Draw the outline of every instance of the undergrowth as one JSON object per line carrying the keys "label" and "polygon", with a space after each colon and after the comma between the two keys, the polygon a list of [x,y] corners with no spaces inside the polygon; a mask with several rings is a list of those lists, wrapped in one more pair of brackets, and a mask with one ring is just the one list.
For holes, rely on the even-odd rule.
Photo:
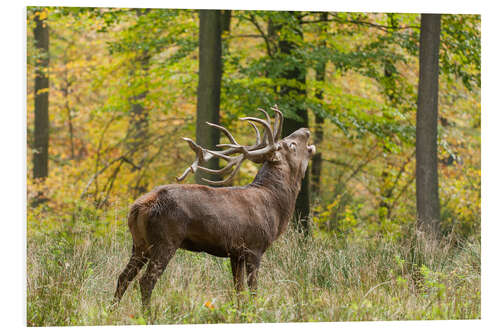
{"label": "undergrowth", "polygon": [[291,228],[264,254],[259,275],[259,288],[256,296],[245,292],[238,297],[233,290],[229,260],[204,254],[179,250],[170,263],[153,292],[151,313],[146,315],[142,313],[137,278],[130,286],[118,307],[110,307],[118,275],[127,263],[131,248],[131,240],[123,217],[108,225],[105,233],[87,229],[93,223],[77,219],[70,232],[54,231],[42,232],[43,228],[28,228],[27,271],[27,326],[155,324],[231,323],[333,321],[405,320],[434,319],[480,319],[480,241],[442,240],[438,242],[429,240],[410,229],[398,240],[376,237],[366,240],[338,238],[333,235],[321,236],[317,229],[312,237],[305,238]]}

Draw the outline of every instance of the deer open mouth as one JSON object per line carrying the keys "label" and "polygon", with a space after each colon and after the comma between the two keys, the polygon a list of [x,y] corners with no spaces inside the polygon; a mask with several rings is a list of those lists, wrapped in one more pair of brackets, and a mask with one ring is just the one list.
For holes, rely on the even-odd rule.
{"label": "deer open mouth", "polygon": [[308,145],[307,148],[308,152],[312,155],[316,153],[316,149],[315,145]]}
{"label": "deer open mouth", "polygon": [[306,144],[308,152],[312,155],[315,154],[316,150],[316,149],[315,145],[309,145],[309,142],[311,139],[310,131],[307,129],[306,135],[307,133],[307,139],[308,137]]}

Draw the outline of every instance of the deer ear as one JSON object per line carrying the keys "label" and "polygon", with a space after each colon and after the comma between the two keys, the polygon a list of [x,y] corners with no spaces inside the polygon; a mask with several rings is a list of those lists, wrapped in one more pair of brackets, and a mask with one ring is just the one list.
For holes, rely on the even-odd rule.
{"label": "deer ear", "polygon": [[290,151],[296,152],[296,143],[292,141],[292,142],[289,143],[285,141],[284,140],[281,144],[285,150]]}

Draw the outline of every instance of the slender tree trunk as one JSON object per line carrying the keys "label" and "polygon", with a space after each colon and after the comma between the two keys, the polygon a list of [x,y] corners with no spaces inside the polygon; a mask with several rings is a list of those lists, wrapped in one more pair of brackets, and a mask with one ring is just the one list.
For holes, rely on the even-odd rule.
{"label": "slender tree trunk", "polygon": [[[200,10],[199,15],[200,22],[199,33],[199,79],[197,97],[196,141],[200,145],[209,149],[214,149],[220,140],[220,133],[217,129],[207,126],[205,122],[219,123],[220,92],[222,71],[221,50],[221,14],[219,10]],[[198,170],[195,175],[196,183],[203,183],[202,178],[206,178],[212,180],[220,180],[219,176],[206,173]],[[212,169],[217,169],[219,165],[218,159],[211,159],[205,166]]]}
{"label": "slender tree trunk", "polygon": [[34,110],[35,114],[34,135],[33,172],[34,179],[45,179],[48,175],[48,158],[49,136],[49,79],[48,75],[49,65],[49,28],[46,19],[40,19],[40,11],[35,12],[35,21],[36,25],[34,29],[34,38],[37,57],[35,65],[35,78],[34,99],[35,106]]}
{"label": "slender tree trunk", "polygon": [[[311,192],[313,199],[316,198],[320,195],[321,181],[322,159],[322,155],[319,149],[312,158],[311,165]],[[324,119],[320,114],[315,114],[315,120],[314,143],[318,148],[323,141],[323,137],[324,135],[323,131]],[[323,62],[317,66],[316,71],[316,81],[321,82],[325,82],[326,62]],[[323,89],[318,89],[315,94],[317,99],[322,100],[323,98]],[[328,12],[324,12],[320,14],[320,20],[326,22],[328,19]],[[326,48],[326,43],[324,40],[320,43],[323,48]],[[325,32],[325,28],[322,28],[322,32]]]}
{"label": "slender tree trunk", "polygon": [[[300,230],[307,234],[309,231],[309,224],[308,219],[310,211],[310,194],[309,167],[302,181],[301,188],[296,201],[294,216],[297,223],[296,227]],[[283,124],[283,137],[287,136],[297,130],[304,127],[308,127],[308,118],[307,109],[298,107],[294,111],[302,120],[298,120],[290,118],[285,118]],[[299,65],[288,68],[281,73],[281,77],[290,80],[295,80],[304,85],[306,81],[305,67]],[[287,39],[283,39],[278,42],[279,52],[287,56],[292,54],[298,45]],[[305,90],[300,88],[287,86],[280,87],[280,94],[283,96],[292,95],[305,96]],[[300,30],[295,31],[302,39],[303,36]],[[292,11],[290,15],[296,15]]]}
{"label": "slender tree trunk", "polygon": [[[139,148],[147,138],[149,126],[149,116],[147,108],[144,107],[144,102],[148,94],[148,89],[146,87],[135,95],[129,98],[131,108],[130,113],[130,119],[128,131],[129,136],[128,147],[132,154],[133,155]],[[136,77],[140,77],[145,78],[149,71],[151,55],[147,51],[139,50],[133,62],[133,67],[130,72],[130,75],[132,80]],[[136,9],[136,14],[138,18],[146,14],[151,10],[147,9]],[[141,161],[136,164],[140,165]],[[148,147],[140,147],[144,149]]]}
{"label": "slender tree trunk", "polygon": [[69,91],[72,84],[69,77],[67,66],[68,62],[67,55],[65,53],[65,60],[64,81],[62,91],[64,99],[64,103],[68,118],[68,127],[70,144],[71,158],[72,161],[75,157],[74,136],[73,122],[72,119],[71,108],[69,100]]}
{"label": "slender tree trunk", "polygon": [[221,14],[221,29],[222,33],[229,33],[230,31],[230,27],[232,15],[232,11],[230,10],[223,10]]}
{"label": "slender tree trunk", "polygon": [[[130,113],[130,119],[128,131],[129,133],[129,143],[128,141],[129,148],[134,154],[138,147],[143,142],[147,135],[149,126],[149,116],[147,108],[143,105],[148,93],[147,87],[134,96],[130,97],[129,101],[131,106]],[[147,54],[141,54],[136,59],[136,68],[131,71],[131,77],[138,76],[145,77],[149,69],[149,64],[150,56]]]}
{"label": "slender tree trunk", "polygon": [[65,108],[67,113],[68,119],[69,138],[70,142],[71,159],[72,161],[75,157],[74,138],[74,132],[72,119],[71,108],[69,104],[68,98],[68,90],[69,89],[65,88],[63,89],[63,93],[65,100]]}
{"label": "slender tree trunk", "polygon": [[[140,173],[145,171],[141,169],[148,157],[149,145],[148,141],[149,137],[149,111],[144,105],[148,92],[147,86],[144,89],[129,98],[130,108],[130,114],[126,145],[128,158],[133,165],[133,171],[139,171],[135,184],[130,189],[133,195],[136,196],[147,191],[147,184],[141,183],[140,180],[142,177]],[[135,58],[134,67],[130,72],[131,79],[134,80],[134,77],[146,77],[149,70],[150,62],[150,55],[146,52],[142,52]]]}
{"label": "slender tree trunk", "polygon": [[[379,206],[379,223],[386,219],[391,215],[391,199],[394,187],[398,184],[393,183],[392,177],[389,171],[393,168],[393,164],[390,158],[390,151],[384,146],[383,148],[388,157],[386,158],[384,170],[382,172],[381,176]],[[384,91],[388,101],[389,105],[398,108],[398,101],[395,94],[396,84],[396,79],[394,73],[395,68],[390,58],[387,58],[384,63]],[[391,33],[397,28],[398,24],[397,20],[395,18],[394,14],[387,14],[388,18],[388,24],[391,28]]]}
{"label": "slender tree trunk", "polygon": [[[148,156],[149,146],[149,111],[144,104],[149,93],[147,85],[134,95],[129,98],[130,108],[130,116],[129,121],[127,147],[129,160],[133,165],[133,170],[138,172],[136,179],[135,184],[130,186],[130,190],[135,197],[147,191],[148,184],[141,183],[142,175],[144,172],[143,167]],[[138,78],[147,78],[150,66],[151,55],[148,51],[142,50],[138,50],[131,69],[130,74],[131,80]],[[141,16],[149,14],[150,9],[136,9],[136,15],[139,20]]]}
{"label": "slender tree trunk", "polygon": [[[316,198],[320,195],[321,183],[322,159],[322,155],[320,151],[318,151],[312,156],[311,167],[311,180],[312,182],[311,187],[312,197]],[[315,119],[314,144],[318,147],[323,142],[324,132],[323,133],[324,118],[320,115],[315,114]]]}
{"label": "slender tree trunk", "polygon": [[436,234],[439,230],[440,208],[438,189],[437,154],[437,131],[438,109],[438,85],[439,63],[440,23],[441,14],[421,14],[421,21],[420,44],[419,64],[420,62],[418,93],[417,110],[416,145],[416,178],[417,212],[418,225],[428,232]]}
{"label": "slender tree trunk", "polygon": [[[392,195],[392,191],[391,186],[392,179],[391,175],[389,171],[392,167],[392,163],[390,160],[390,151],[384,145],[383,150],[388,156],[385,161],[385,165],[384,169],[381,174],[381,183],[379,187],[380,188],[379,209],[378,211],[379,215],[379,223],[386,219],[390,214],[390,200]],[[397,107],[394,94],[394,87],[395,81],[393,73],[391,69],[392,65],[389,59],[384,65],[384,76],[386,80],[386,87],[385,89],[389,104],[394,107]]]}
{"label": "slender tree trunk", "polygon": [[229,35],[231,26],[232,11],[230,10],[223,10],[220,16],[221,18],[221,74],[221,78],[224,72],[224,62],[223,60],[225,55],[229,54],[229,39],[222,40],[222,36],[226,36]]}

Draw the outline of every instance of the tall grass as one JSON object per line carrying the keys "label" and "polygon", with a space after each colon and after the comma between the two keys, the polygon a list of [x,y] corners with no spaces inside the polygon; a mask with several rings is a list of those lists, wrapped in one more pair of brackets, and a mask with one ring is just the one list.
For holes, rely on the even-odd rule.
{"label": "tall grass", "polygon": [[30,326],[150,324],[333,321],[445,319],[469,319],[480,318],[480,246],[478,241],[457,243],[449,241],[433,242],[417,234],[402,241],[390,241],[381,237],[368,240],[350,240],[316,236],[305,239],[290,228],[264,255],[259,275],[259,288],[256,296],[244,293],[238,298],[233,290],[232,277],[228,259],[217,258],[209,255],[178,250],[153,292],[151,315],[146,316],[142,314],[137,279],[131,284],[119,306],[113,309],[109,307],[119,274],[128,261],[131,247],[130,237],[125,231],[98,237],[89,233],[80,233],[69,236],[63,233],[38,234],[33,232],[28,238],[27,271],[27,319]]}

